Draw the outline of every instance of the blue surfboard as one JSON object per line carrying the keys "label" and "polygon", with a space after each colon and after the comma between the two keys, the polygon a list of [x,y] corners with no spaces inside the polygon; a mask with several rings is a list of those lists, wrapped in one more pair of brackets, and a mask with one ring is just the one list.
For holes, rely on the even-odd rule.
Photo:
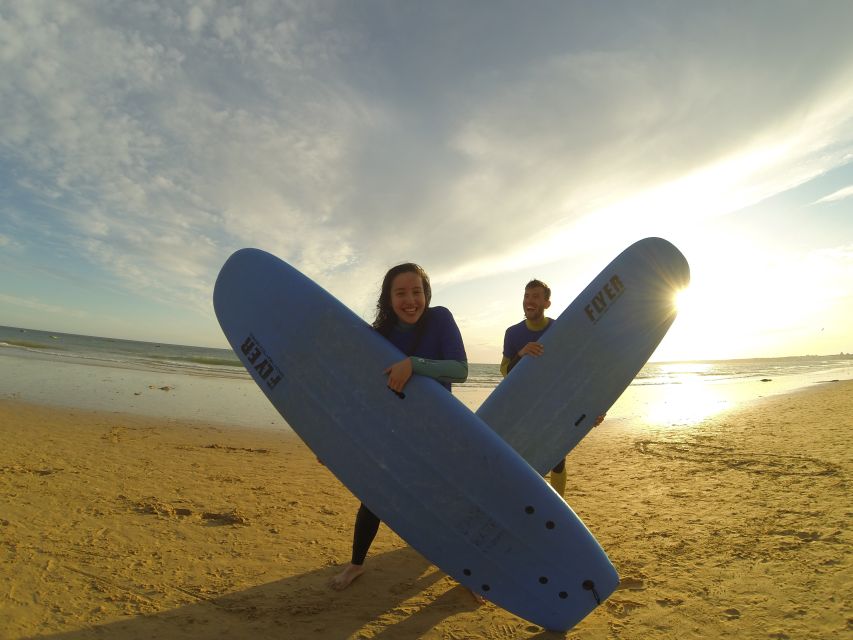
{"label": "blue surfboard", "polygon": [[555,320],[540,340],[545,353],[538,357],[523,357],[478,409],[476,414],[541,474],[548,472],[592,429],[595,419],[609,410],[654,352],[676,317],[675,294],[689,284],[690,274],[687,260],[675,246],[662,238],[646,238],[633,244],[611,261]]}
{"label": "blue surfboard", "polygon": [[578,517],[526,462],[485,423],[432,379],[414,375],[401,398],[387,388],[384,369],[405,356],[331,295],[288,264],[261,250],[243,249],[228,258],[217,279],[213,297],[215,312],[229,343],[261,389],[293,429],[350,491],[414,548],[454,579],[514,614],[549,629],[566,630],[575,625],[616,589],[619,578],[608,557]]}

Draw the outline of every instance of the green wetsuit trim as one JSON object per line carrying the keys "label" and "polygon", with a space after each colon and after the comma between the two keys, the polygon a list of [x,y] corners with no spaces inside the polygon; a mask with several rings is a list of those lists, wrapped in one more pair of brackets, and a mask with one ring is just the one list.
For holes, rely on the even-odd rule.
{"label": "green wetsuit trim", "polygon": [[413,373],[430,377],[438,380],[442,382],[453,383],[462,383],[467,379],[468,371],[468,365],[466,361],[456,360],[435,360],[411,356],[410,359],[413,366]]}
{"label": "green wetsuit trim", "polygon": [[[468,373],[468,365],[467,361],[459,360],[436,360],[423,358],[415,356],[410,356],[414,374],[430,377],[444,383],[461,383],[466,381]],[[406,323],[398,320],[397,327],[403,331],[410,331],[414,329],[415,325]]]}

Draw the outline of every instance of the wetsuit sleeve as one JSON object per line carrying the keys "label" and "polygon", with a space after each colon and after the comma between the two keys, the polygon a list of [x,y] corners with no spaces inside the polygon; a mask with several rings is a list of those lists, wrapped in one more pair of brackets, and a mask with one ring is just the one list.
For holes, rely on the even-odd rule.
{"label": "wetsuit sleeve", "polygon": [[461,360],[435,360],[417,357],[410,357],[413,365],[413,373],[433,378],[442,382],[459,383],[466,381],[468,373],[468,366],[467,361]]}
{"label": "wetsuit sleeve", "polygon": [[500,369],[501,375],[505,377],[509,371],[509,367],[511,360],[504,355],[500,364]]}
{"label": "wetsuit sleeve", "polygon": [[503,357],[500,366],[501,374],[505,377],[513,367],[517,364],[520,359],[518,355],[518,347],[514,344],[516,341],[513,337],[513,329],[516,327],[508,327],[505,333],[503,348]]}
{"label": "wetsuit sleeve", "polygon": [[516,354],[513,350],[511,332],[512,326],[505,331],[502,356],[506,359],[509,359]]}
{"label": "wetsuit sleeve", "polygon": [[501,363],[501,372],[504,377],[520,362],[522,356],[516,355],[510,358],[504,356]]}

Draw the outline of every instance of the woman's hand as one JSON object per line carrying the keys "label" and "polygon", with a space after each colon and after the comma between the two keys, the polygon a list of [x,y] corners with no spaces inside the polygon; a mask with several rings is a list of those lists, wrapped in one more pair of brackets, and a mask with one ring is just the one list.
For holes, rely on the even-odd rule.
{"label": "woman's hand", "polygon": [[388,387],[398,393],[402,392],[406,384],[412,375],[413,369],[412,362],[408,357],[387,368],[384,372],[388,377]]}

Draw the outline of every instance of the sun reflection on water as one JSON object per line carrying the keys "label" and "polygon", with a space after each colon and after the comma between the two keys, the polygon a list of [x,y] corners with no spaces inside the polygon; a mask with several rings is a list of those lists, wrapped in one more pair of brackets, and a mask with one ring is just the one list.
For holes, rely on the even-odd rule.
{"label": "sun reflection on water", "polygon": [[652,392],[645,409],[645,419],[649,424],[664,425],[693,425],[732,406],[732,400],[716,385],[707,383],[698,376],[683,376],[680,384],[663,386]]}
{"label": "sun reflection on water", "polygon": [[732,396],[731,385],[719,381],[715,375],[713,365],[706,362],[681,362],[677,363],[658,363],[649,377],[628,388],[613,408],[613,417],[640,419],[643,424],[659,426],[691,426],[732,407],[737,399]]}

